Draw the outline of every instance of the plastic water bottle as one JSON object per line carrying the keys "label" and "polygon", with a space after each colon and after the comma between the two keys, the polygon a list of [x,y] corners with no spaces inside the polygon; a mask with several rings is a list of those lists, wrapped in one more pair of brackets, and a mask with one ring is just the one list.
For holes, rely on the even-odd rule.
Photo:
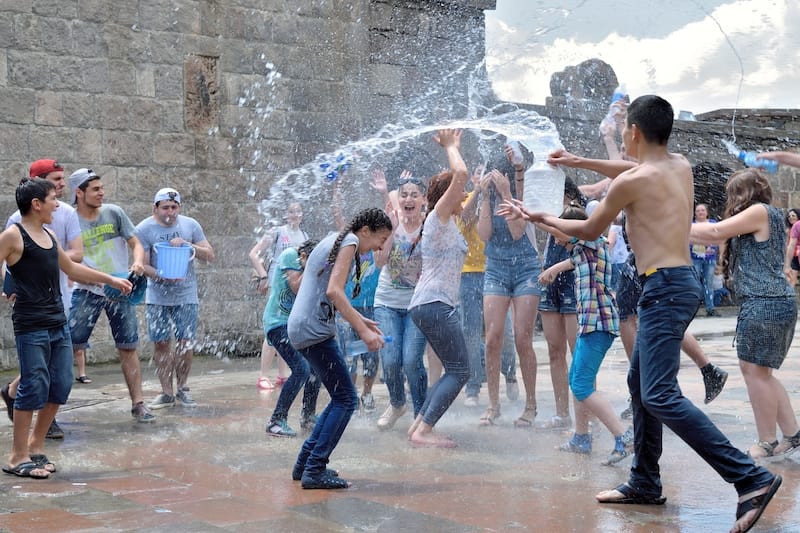
{"label": "plastic water bottle", "polygon": [[512,153],[511,161],[512,165],[516,166],[520,166],[524,164],[524,159],[523,155],[519,141],[512,140],[507,143],[511,149]]}
{"label": "plastic water bottle", "polygon": [[624,110],[621,102],[623,102],[627,94],[624,86],[620,85],[615,90],[612,96],[607,114],[601,122],[599,129],[601,135],[604,135],[606,131],[616,130],[616,115]]}
{"label": "plastic water bottle", "polygon": [[532,166],[527,169],[524,175],[523,205],[530,211],[543,211],[558,217],[563,209],[563,203],[565,180],[565,175],[561,168],[552,166],[545,161],[537,159]]}
{"label": "plastic water bottle", "polygon": [[743,161],[748,167],[760,168],[769,173],[776,173],[778,169],[779,165],[777,161],[771,159],[761,158],[757,158],[756,152],[740,150],[737,156],[739,160]]}
{"label": "plastic water bottle", "polygon": [[[356,339],[345,343],[345,356],[350,357],[370,352],[370,351],[366,344],[362,339]],[[392,337],[388,335],[384,337],[384,342],[392,342]]]}

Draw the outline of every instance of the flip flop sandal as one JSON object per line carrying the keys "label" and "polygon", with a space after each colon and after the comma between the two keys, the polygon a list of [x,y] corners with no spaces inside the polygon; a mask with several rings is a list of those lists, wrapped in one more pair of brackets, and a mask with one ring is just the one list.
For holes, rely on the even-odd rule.
{"label": "flip flop sandal", "polygon": [[26,461],[15,466],[5,466],[1,469],[4,473],[14,475],[18,477],[22,477],[34,479],[48,479],[50,474],[44,475],[34,473],[35,470],[45,470],[43,468],[34,462],[30,461]]}
{"label": "flip flop sandal", "polygon": [[87,384],[92,383],[92,380],[88,377],[89,376],[84,375],[76,377],[76,381],[81,383],[83,384]]}
{"label": "flip flop sandal", "polygon": [[485,427],[494,425],[494,421],[500,417],[500,413],[499,409],[487,408],[487,409],[483,416],[479,420],[479,425]]}
{"label": "flip flop sandal", "polygon": [[622,497],[612,500],[598,500],[599,503],[604,504],[628,504],[651,505],[663,505],[667,500],[667,498],[663,496],[647,496],[640,493],[631,487],[626,483],[625,483],[618,486],[614,489],[620,493]]}
{"label": "flip flop sandal", "polygon": [[46,470],[51,473],[55,473],[57,470],[56,465],[48,459],[46,455],[42,454],[31,454],[31,462],[35,463],[41,468]]}
{"label": "flip flop sandal", "polygon": [[526,408],[522,415],[513,422],[514,428],[522,428],[527,429],[533,427],[534,421],[537,414],[537,410],[535,409]]}
{"label": "flip flop sandal", "polygon": [[736,517],[737,521],[748,512],[752,510],[758,510],[749,526],[743,531],[747,533],[757,522],[781,485],[782,479],[781,475],[776,475],[772,481],[767,492],[754,496],[742,502],[738,503],[736,513]]}

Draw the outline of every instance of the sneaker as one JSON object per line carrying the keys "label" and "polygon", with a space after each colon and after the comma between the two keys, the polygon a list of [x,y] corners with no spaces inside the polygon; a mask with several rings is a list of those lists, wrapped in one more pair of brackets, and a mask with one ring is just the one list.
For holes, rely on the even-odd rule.
{"label": "sneaker", "polygon": [[399,418],[400,418],[405,414],[406,410],[405,404],[398,408],[396,408],[390,405],[377,421],[377,427],[381,430],[387,430],[393,427]]}
{"label": "sneaker", "polygon": [[510,381],[506,380],[506,396],[509,401],[516,401],[519,397],[519,386],[517,381]]}
{"label": "sneaker", "polygon": [[728,378],[728,373],[712,363],[710,363],[701,369],[701,371],[705,387],[705,396],[704,403],[708,404],[716,398],[722,391]]}
{"label": "sneaker", "polygon": [[374,398],[370,392],[361,396],[360,401],[362,408],[365,413],[373,413],[376,409]]}
{"label": "sneaker", "polygon": [[629,420],[633,418],[631,400],[629,397],[627,406],[620,414],[620,418],[624,420]]}
{"label": "sneaker", "polygon": [[9,390],[10,383],[0,388],[0,394],[7,408],[7,414],[9,419],[13,422],[14,400],[10,395]]}
{"label": "sneaker", "polygon": [[303,431],[312,431],[316,424],[318,418],[317,415],[312,413],[313,414],[301,414],[301,422],[300,426]]}
{"label": "sneaker", "polygon": [[633,428],[629,427],[622,435],[615,437],[615,446],[613,451],[609,454],[608,459],[601,464],[608,466],[618,463],[633,453],[634,441]]}
{"label": "sneaker", "polygon": [[190,393],[183,389],[179,389],[174,398],[179,401],[184,407],[197,407],[197,402],[192,398]]}
{"label": "sneaker", "polygon": [[51,424],[46,434],[46,438],[51,439],[63,439],[65,435],[63,431],[57,423],[55,419],[54,419]]}
{"label": "sneaker", "polygon": [[478,407],[478,396],[467,396],[464,402],[464,406],[470,408]]}
{"label": "sneaker", "polygon": [[147,406],[145,406],[144,402],[137,402],[131,410],[131,415],[135,418],[137,422],[143,423],[147,423],[154,422],[156,417],[151,413]]}
{"label": "sneaker", "polygon": [[590,454],[592,450],[592,438],[591,434],[579,434],[575,433],[570,440],[558,447],[560,451],[582,454]]}
{"label": "sneaker", "polygon": [[169,407],[173,407],[175,404],[175,397],[171,395],[165,393],[161,393],[152,401],[148,403],[147,407],[154,410]]}
{"label": "sneaker", "polygon": [[291,428],[286,420],[272,420],[267,427],[267,432],[270,436],[283,437],[296,437],[297,432]]}
{"label": "sneaker", "polygon": [[711,310],[707,310],[706,313],[707,317],[716,317],[721,316],[713,309],[709,309]]}

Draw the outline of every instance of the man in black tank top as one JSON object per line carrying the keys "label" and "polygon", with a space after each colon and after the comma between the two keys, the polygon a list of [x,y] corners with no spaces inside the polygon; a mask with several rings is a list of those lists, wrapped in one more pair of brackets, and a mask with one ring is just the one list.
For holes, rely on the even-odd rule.
{"label": "man in black tank top", "polygon": [[[59,246],[54,236],[44,225],[51,222],[53,213],[59,206],[52,183],[38,178],[24,178],[16,189],[16,201],[21,214],[21,222],[0,233],[0,262],[5,261],[15,280],[16,298],[12,314],[21,378],[14,404],[14,424],[12,449],[2,471],[10,475],[43,479],[56,471],[56,467],[44,453],[45,435],[60,405],[66,402],[72,383],[72,345],[60,293],[59,268],[73,279],[87,283],[110,284],[124,293],[130,293],[131,285],[128,280],[114,277],[73,262]],[[31,434],[34,411],[39,412]]]}

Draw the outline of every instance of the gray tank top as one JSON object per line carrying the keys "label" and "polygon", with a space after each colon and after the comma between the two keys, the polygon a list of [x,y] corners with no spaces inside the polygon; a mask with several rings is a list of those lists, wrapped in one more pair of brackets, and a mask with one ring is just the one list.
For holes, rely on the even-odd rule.
{"label": "gray tank top", "polygon": [[780,209],[767,204],[762,204],[767,211],[770,231],[770,236],[768,240],[761,242],[756,241],[753,234],[742,235],[731,240],[730,258],[732,262],[731,269],[734,279],[734,287],[737,298],[760,297],[774,298],[789,297],[794,297],[794,292],[783,275],[783,269],[785,246],[784,218]]}

